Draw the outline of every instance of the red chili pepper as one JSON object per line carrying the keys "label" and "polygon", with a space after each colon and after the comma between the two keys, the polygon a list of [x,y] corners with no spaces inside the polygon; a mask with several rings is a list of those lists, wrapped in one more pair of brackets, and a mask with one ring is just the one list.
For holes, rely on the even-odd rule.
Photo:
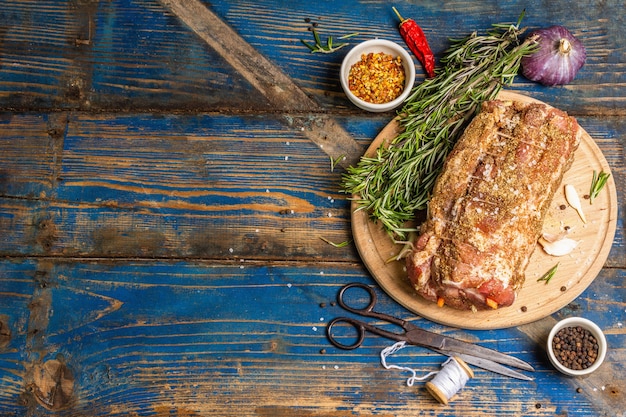
{"label": "red chili pepper", "polygon": [[414,20],[409,18],[403,19],[395,7],[392,8],[401,21],[399,25],[399,30],[401,35],[410,49],[418,59],[429,77],[435,77],[435,61],[434,56],[429,46],[426,38],[422,30]]}

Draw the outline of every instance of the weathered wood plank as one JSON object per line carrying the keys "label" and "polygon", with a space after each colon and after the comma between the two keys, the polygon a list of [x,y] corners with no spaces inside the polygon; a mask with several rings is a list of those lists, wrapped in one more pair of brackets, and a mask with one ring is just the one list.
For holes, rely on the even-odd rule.
{"label": "weathered wood plank", "polygon": [[[67,152],[43,160],[37,169],[21,170],[37,161],[10,148],[5,155],[12,162],[4,164],[7,178],[17,178],[7,183],[16,188],[21,179],[28,184],[19,190],[6,190],[5,196],[17,198],[6,200],[4,219],[13,239],[6,239],[7,249],[19,241],[34,245],[35,253],[91,254],[98,256],[219,256],[258,257],[273,253],[289,258],[301,257],[310,252],[309,246],[322,248],[322,254],[332,257],[338,250],[320,240],[322,236],[336,242],[349,241],[347,202],[339,190],[339,172],[331,172],[331,160],[315,145],[306,139],[300,129],[287,129],[280,119],[273,121],[263,117],[227,118],[207,115],[196,117],[155,117],[146,115],[138,118],[123,116],[116,120],[104,116],[82,121],[82,115],[69,121],[68,134],[62,139]],[[14,117],[4,136],[11,146],[17,132],[24,134],[20,123],[34,125],[31,116],[19,120]],[[41,122],[30,140],[45,155],[50,144]],[[29,187],[33,181],[50,183],[44,195],[34,195],[35,205],[20,200],[33,197]],[[352,125],[361,136],[363,128],[371,132],[372,121],[364,121]],[[95,253],[85,245],[86,241],[99,246]],[[54,170],[57,174],[52,185],[51,174]]]}
{"label": "weathered wood plank", "polygon": [[[439,408],[420,383],[412,388],[405,386],[406,373],[384,370],[379,363],[378,352],[393,342],[369,335],[362,349],[349,353],[330,347],[323,333],[326,322],[343,311],[332,303],[340,286],[348,281],[371,282],[361,266],[320,263],[313,265],[286,263],[270,265],[202,262],[114,261],[71,262],[49,258],[0,263],[0,273],[9,279],[0,280],[0,295],[15,302],[2,309],[13,335],[1,352],[0,378],[8,388],[0,398],[0,409],[18,414],[37,411],[37,403],[24,388],[32,383],[32,368],[49,360],[62,360],[74,377],[74,390],[66,415],[114,416],[186,411],[190,415],[297,415],[329,412],[346,407],[356,407],[363,412],[407,416],[436,408],[440,416],[473,415],[495,410],[503,415],[527,414],[547,417],[569,409],[569,415],[601,415],[600,404],[614,404],[621,389],[610,370],[620,366],[626,350],[618,343],[624,332],[618,317],[623,317],[624,303],[616,302],[623,291],[623,273],[599,278],[570,309],[585,311],[586,315],[602,324],[612,348],[598,380],[602,386],[559,377],[549,364],[539,343],[514,329],[473,332],[451,329],[415,317],[417,325],[514,354],[535,366],[534,382],[517,381],[477,369],[476,375],[450,408]],[[444,358],[411,346],[389,359],[395,363],[413,367],[421,374],[437,369]],[[380,309],[402,317],[411,316],[379,290]],[[549,327],[544,327],[537,336],[545,338]],[[16,368],[11,360],[21,362],[23,369]],[[24,311],[31,313],[25,322]]]}
{"label": "weathered wood plank", "polygon": [[[394,2],[404,15],[414,17],[423,29],[436,56],[441,57],[448,46],[450,38],[461,38],[475,31],[484,32],[494,23],[514,23],[525,9],[523,25],[531,29],[560,24],[564,25],[583,41],[588,51],[587,63],[572,85],[558,89],[542,87],[521,77],[517,78],[515,87],[531,93],[538,99],[549,102],[554,94],[558,94],[560,107],[577,115],[581,113],[602,114],[622,114],[624,95],[610,85],[623,83],[624,50],[622,46],[624,38],[621,21],[608,16],[621,16],[623,5],[616,1],[604,3],[600,6],[594,1],[577,2],[573,10],[567,2],[542,3],[513,1],[451,2],[424,1],[417,4],[410,2]],[[360,33],[351,43],[373,38],[385,38],[402,43],[401,37],[393,29],[399,22],[387,2],[344,2],[333,6],[332,10],[318,10],[316,5],[303,1],[292,2],[289,10],[277,10],[272,0],[251,3],[242,2],[219,3],[213,6],[242,36],[275,62],[284,62],[296,57],[294,64],[286,67],[291,75],[302,79],[301,84],[321,102],[345,107],[337,75],[343,52],[335,55],[300,57],[299,38],[309,39],[305,17],[316,21],[323,36],[339,36],[349,33]],[[290,26],[267,24],[276,13],[281,14],[280,22],[288,22]],[[324,95],[331,91],[335,100],[331,101]],[[267,32],[279,32],[268,39]],[[418,78],[423,74],[418,64]]]}
{"label": "weathered wood plank", "polygon": [[[311,54],[299,41],[312,38],[308,26],[314,21],[323,38],[359,32],[350,44],[377,36],[402,42],[389,2],[348,0],[343,2],[203,1],[202,15],[220,19],[240,38],[212,40],[201,20],[181,20],[181,12],[163,4],[191,4],[191,0],[34,1],[0,0],[0,381],[0,415],[5,416],[306,416],[391,415],[484,416],[621,416],[624,410],[626,244],[623,218],[626,187],[625,59],[622,2],[458,1],[400,1],[393,4],[422,25],[438,58],[447,46],[447,39],[487,29],[491,23],[515,21],[524,7],[529,28],[563,23],[585,42],[589,59],[573,83],[565,87],[545,88],[518,77],[513,88],[573,113],[602,149],[612,169],[621,203],[616,238],[605,268],[581,296],[554,315],[525,326],[494,331],[462,331],[411,317],[420,326],[510,353],[534,364],[534,382],[517,381],[476,369],[476,375],[447,408],[437,404],[420,385],[406,387],[406,374],[382,369],[378,354],[393,342],[369,335],[362,348],[347,353],[331,347],[323,334],[326,322],[344,312],[333,303],[338,287],[353,280],[373,285],[380,296],[379,309],[401,318],[411,315],[376,287],[352,245],[337,249],[320,238],[341,242],[351,239],[349,205],[339,190],[342,167],[331,170],[330,157],[357,158],[392,116],[361,113],[345,99],[336,76],[347,47],[331,55]],[[607,335],[610,350],[605,364],[589,378],[573,379],[556,374],[542,349],[550,327],[558,318],[581,314],[597,322]],[[262,85],[227,55],[235,52],[219,46],[223,41],[244,42],[236,50],[283,73],[310,97],[311,102],[277,106]],[[419,348],[406,348],[390,359],[424,374],[438,368],[444,359]]]}
{"label": "weathered wood plank", "polygon": [[[0,22],[4,22],[0,34],[0,108],[16,108],[30,110],[55,108],[173,110],[268,111],[268,101],[228,64],[226,59],[208,46],[158,1],[115,0],[106,3],[49,1],[42,8],[37,1],[2,0]],[[483,32],[493,23],[515,22],[522,10],[527,9],[524,24],[533,28],[562,23],[583,40],[588,50],[587,63],[573,84],[558,89],[541,87],[520,77],[515,87],[534,93],[541,100],[548,101],[558,91],[560,106],[576,115],[585,113],[623,115],[626,99],[621,91],[612,86],[625,83],[623,21],[614,17],[622,15],[623,7],[618,1],[604,2],[582,1],[573,6],[567,2],[540,3],[509,0],[467,3],[426,1],[418,5],[401,1],[394,4],[404,13],[417,19],[430,41],[438,58],[448,46],[448,39],[463,37],[476,30]],[[347,48],[330,55],[309,53],[299,40],[311,38],[306,17],[318,23],[322,37],[359,33],[350,43],[376,37],[402,42],[396,28],[398,22],[388,3],[349,1],[330,7],[324,2],[293,1],[288,7],[268,0],[257,2],[215,2],[207,5],[263,56],[280,68],[327,110],[360,113],[342,94],[337,75],[341,60]]]}
{"label": "weathered wood plank", "polygon": [[[323,242],[321,237],[337,243],[351,240],[349,204],[341,190],[341,168],[331,169],[330,157],[308,140],[300,129],[290,128],[284,117],[201,115],[95,115],[76,113],[52,118],[13,114],[9,123],[0,126],[0,140],[5,150],[0,156],[4,178],[0,211],[7,238],[0,242],[0,253],[5,255],[36,254],[81,256],[241,258],[246,259],[300,259],[312,256],[338,260],[357,260],[353,248],[340,249]],[[618,119],[581,118],[580,122],[597,142],[612,168],[619,196],[626,192],[623,152],[626,123]],[[337,119],[338,123],[365,147],[387,121],[383,116],[369,119]],[[623,219],[620,219],[613,249],[607,266],[622,267],[626,264]]]}
{"label": "weathered wood plank", "polygon": [[0,100],[2,108],[46,108],[125,109],[130,107],[147,109],[241,108],[265,108],[268,103],[217,54],[198,41],[195,35],[185,28],[154,3],[124,0],[107,3],[51,1],[41,8],[39,1],[4,1],[0,10],[2,28],[0,42]]}

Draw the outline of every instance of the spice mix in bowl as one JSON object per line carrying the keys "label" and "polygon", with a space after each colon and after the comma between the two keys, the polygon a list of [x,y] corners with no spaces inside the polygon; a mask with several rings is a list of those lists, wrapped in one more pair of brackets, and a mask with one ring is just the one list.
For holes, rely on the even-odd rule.
{"label": "spice mix in bowl", "polygon": [[547,340],[547,350],[549,358],[554,367],[564,374],[571,376],[582,376],[590,374],[598,368],[604,360],[607,349],[606,339],[601,329],[594,323],[587,319],[579,317],[572,317],[559,321],[552,329]]}
{"label": "spice mix in bowl", "polygon": [[383,112],[392,110],[401,105],[411,92],[415,79],[415,67],[412,59],[408,52],[401,46],[389,40],[375,39],[359,43],[347,54],[342,63],[340,73],[341,85],[347,97],[357,106],[365,110],[373,112]]}

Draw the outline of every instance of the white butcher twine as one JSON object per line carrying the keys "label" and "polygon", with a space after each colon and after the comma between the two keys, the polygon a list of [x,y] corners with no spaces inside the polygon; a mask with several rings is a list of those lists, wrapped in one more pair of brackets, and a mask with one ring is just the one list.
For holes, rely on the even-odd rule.
{"label": "white butcher twine", "polygon": [[407,379],[407,386],[412,386],[417,381],[422,381],[429,378],[434,375],[431,381],[428,381],[425,385],[430,394],[442,404],[447,404],[452,397],[465,386],[469,379],[473,377],[474,373],[464,361],[459,358],[451,357],[443,363],[440,371],[431,372],[419,378],[416,372],[413,368],[387,364],[386,358],[406,346],[406,342],[400,341],[389,347],[382,350],[380,355],[381,359],[381,363],[385,369],[396,369],[411,372],[413,375]]}

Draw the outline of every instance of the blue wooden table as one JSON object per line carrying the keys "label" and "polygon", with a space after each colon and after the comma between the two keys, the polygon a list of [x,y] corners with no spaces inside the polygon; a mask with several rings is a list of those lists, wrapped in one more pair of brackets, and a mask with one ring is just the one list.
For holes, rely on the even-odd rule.
{"label": "blue wooden table", "polygon": [[[624,416],[626,381],[626,251],[624,225],[626,118],[626,57],[623,1],[502,1],[290,1],[112,0],[108,1],[0,0],[0,416]],[[449,44],[448,39],[486,30],[494,23],[514,23],[525,8],[524,24],[532,29],[562,23],[587,46],[587,62],[571,85],[546,88],[519,76],[511,88],[556,106],[575,116],[600,147],[612,170],[617,188],[619,212],[614,242],[604,268],[582,295],[556,313],[532,323],[498,330],[466,330],[434,323],[405,310],[380,289],[363,264],[353,243],[339,248],[328,243],[352,241],[350,204],[340,187],[345,166],[356,161],[395,113],[366,114],[347,101],[338,82],[339,65],[349,46],[331,54],[313,54],[299,41],[313,39],[309,28],[314,22],[323,38],[358,33],[349,44],[378,37],[402,43],[392,5],[421,24],[438,59]],[[532,381],[516,380],[475,368],[475,375],[447,407],[436,402],[419,382],[408,388],[405,373],[382,368],[378,354],[393,342],[369,335],[362,348],[347,352],[332,347],[325,337],[326,322],[343,312],[334,302],[339,287],[353,281],[369,284],[379,293],[381,309],[433,331],[487,346],[526,360],[536,368]],[[544,347],[548,331],[558,319],[578,315],[594,320],[604,330],[610,347],[604,365],[588,378],[567,378],[549,364]],[[421,375],[438,369],[445,358],[422,348],[407,347],[389,360],[413,368]],[[418,83],[425,77],[416,64]]]}

